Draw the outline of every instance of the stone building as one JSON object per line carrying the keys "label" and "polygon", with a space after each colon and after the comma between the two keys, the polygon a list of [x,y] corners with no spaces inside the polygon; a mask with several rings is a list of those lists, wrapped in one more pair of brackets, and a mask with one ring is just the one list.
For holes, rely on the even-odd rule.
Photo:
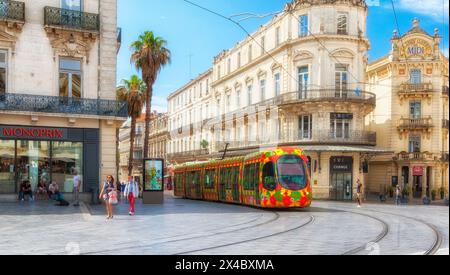
{"label": "stone building", "polygon": [[[368,131],[364,118],[376,108],[376,94],[364,91],[365,71],[367,64],[367,54],[370,44],[366,35],[366,22],[368,9],[365,1],[338,0],[334,1],[314,1],[297,0],[286,5],[284,11],[273,18],[246,39],[237,43],[235,47],[224,51],[214,58],[212,69],[178,90],[169,97],[169,128],[172,140],[168,151],[176,158],[183,156],[186,161],[221,157],[225,151],[227,156],[242,155],[269,146],[300,146],[307,152],[310,160],[310,173],[316,198],[326,198],[338,200],[352,200],[358,179],[365,183],[367,179],[367,161],[374,155],[388,152],[376,147],[376,132]],[[209,81],[208,93],[202,93],[194,88],[204,82]],[[206,151],[201,151],[200,142],[203,138],[209,143]]]}
{"label": "stone building", "polygon": [[441,38],[436,28],[435,34],[429,34],[421,28],[419,20],[415,19],[412,28],[405,34],[400,36],[395,31],[392,40],[392,51],[386,56],[369,64],[367,71],[368,85],[367,89],[377,95],[377,107],[366,120],[371,130],[376,131],[378,135],[378,145],[387,148],[396,154],[378,157],[371,159],[368,187],[372,193],[382,192],[398,184],[405,188],[412,190],[411,196],[419,199],[425,196],[429,196],[433,190],[438,191],[442,187],[448,191],[449,177],[448,171],[449,121],[449,107],[448,103],[449,89],[449,63],[440,48]]}
{"label": "stone building", "polygon": [[117,14],[116,0],[79,0],[71,1],[49,0],[26,0],[22,1],[0,1],[0,194],[15,194],[21,181],[30,180],[34,189],[40,180],[48,184],[52,181],[56,181],[64,192],[70,192],[75,172],[82,177],[82,191],[87,193],[98,187],[102,179],[109,175],[116,175],[116,127],[125,121],[127,114],[126,104],[116,101],[115,89],[116,81],[116,56],[120,42],[117,29]]}

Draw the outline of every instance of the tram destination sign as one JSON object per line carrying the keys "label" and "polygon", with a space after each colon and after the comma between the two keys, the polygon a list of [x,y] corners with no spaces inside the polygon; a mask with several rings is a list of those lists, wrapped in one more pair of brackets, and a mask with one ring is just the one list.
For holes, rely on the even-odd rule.
{"label": "tram destination sign", "polygon": [[67,139],[67,129],[59,128],[37,127],[10,126],[0,126],[0,138],[13,139],[17,139],[40,140],[63,140]]}

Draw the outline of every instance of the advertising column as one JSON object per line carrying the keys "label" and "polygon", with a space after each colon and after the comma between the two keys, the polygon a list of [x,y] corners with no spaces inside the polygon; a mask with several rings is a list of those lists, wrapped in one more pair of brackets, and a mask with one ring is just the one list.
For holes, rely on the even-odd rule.
{"label": "advertising column", "polygon": [[144,162],[144,177],[143,204],[162,204],[164,201],[164,159],[145,159]]}

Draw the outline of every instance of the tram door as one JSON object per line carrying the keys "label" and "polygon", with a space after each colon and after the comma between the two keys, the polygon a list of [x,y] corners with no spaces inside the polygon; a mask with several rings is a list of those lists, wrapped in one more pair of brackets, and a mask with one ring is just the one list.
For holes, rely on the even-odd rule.
{"label": "tram door", "polygon": [[188,198],[192,198],[192,185],[193,173],[191,172],[186,172],[185,176],[186,178],[185,185],[185,189],[186,195]]}
{"label": "tram door", "polygon": [[253,183],[255,191],[256,205],[261,205],[260,187],[260,181],[259,183],[260,175],[260,164],[258,161],[258,163],[254,165],[255,172],[253,174],[254,176]]}
{"label": "tram door", "polygon": [[224,201],[226,200],[226,182],[227,176],[226,169],[222,168],[224,169],[220,169],[219,186],[219,200]]}
{"label": "tram door", "polygon": [[240,202],[239,193],[239,167],[235,167],[231,168],[231,178],[233,201],[237,203]]}

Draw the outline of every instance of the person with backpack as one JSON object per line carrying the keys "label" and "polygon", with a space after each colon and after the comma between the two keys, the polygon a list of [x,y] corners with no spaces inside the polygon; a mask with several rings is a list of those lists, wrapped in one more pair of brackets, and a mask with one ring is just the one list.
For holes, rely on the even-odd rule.
{"label": "person with backpack", "polygon": [[107,213],[107,220],[112,219],[113,219],[113,204],[117,203],[117,191],[116,187],[114,183],[114,179],[112,175],[109,175],[104,183],[101,191],[99,197],[99,199],[103,200],[105,204],[105,206]]}
{"label": "person with backpack", "polygon": [[134,216],[135,214],[135,199],[139,197],[139,187],[138,183],[134,180],[133,181],[133,177],[129,177],[129,180],[126,185],[124,191],[124,197],[128,199],[130,206],[129,214],[130,216]]}

